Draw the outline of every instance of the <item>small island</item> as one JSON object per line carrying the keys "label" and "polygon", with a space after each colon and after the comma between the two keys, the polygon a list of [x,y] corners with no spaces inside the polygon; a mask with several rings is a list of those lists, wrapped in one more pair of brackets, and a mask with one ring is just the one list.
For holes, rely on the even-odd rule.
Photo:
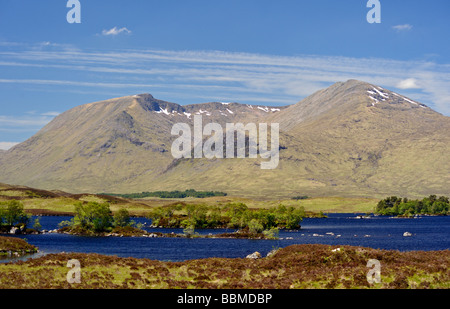
{"label": "small island", "polygon": [[75,204],[75,215],[70,221],[63,221],[59,224],[60,228],[57,232],[86,236],[141,236],[147,232],[143,230],[141,225],[134,222],[131,218],[127,209],[122,208],[113,215],[109,203],[88,202],[86,203],[79,202]]}
{"label": "small island", "polygon": [[[282,205],[269,209],[251,209],[242,203],[230,203],[222,207],[210,207],[202,205],[180,203],[180,204],[155,208],[147,217],[152,221],[152,228],[178,228],[184,231],[179,234],[149,233],[143,230],[143,226],[132,221],[129,212],[125,209],[121,209],[113,215],[108,203],[87,202],[75,204],[75,215],[71,220],[61,222],[58,232],[86,236],[121,236],[166,237],[178,237],[233,238],[264,239],[276,239],[280,229],[297,230],[301,228],[300,224],[305,214],[303,207],[287,207]],[[235,229],[235,232],[212,235],[200,235],[194,231],[198,229]]]}
{"label": "small island", "polygon": [[17,257],[38,252],[38,249],[34,246],[28,243],[24,240],[19,238],[12,237],[8,237],[0,236],[0,258],[5,257]]}
{"label": "small island", "polygon": [[407,198],[402,198],[395,196],[388,197],[380,201],[377,205],[375,212],[380,215],[404,217],[413,217],[423,215],[439,215],[443,216],[448,215],[450,208],[449,198],[445,196],[440,196],[439,198],[435,195],[431,195],[420,200],[411,200]]}
{"label": "small island", "polygon": [[33,228],[29,228],[28,226],[31,220],[31,215],[26,213],[22,202],[15,200],[0,202],[0,234],[10,234],[14,235],[23,234],[35,234],[39,233],[40,225],[38,218],[35,220]]}
{"label": "small island", "polygon": [[306,215],[303,207],[287,207],[283,205],[268,209],[251,209],[243,203],[229,203],[224,206],[210,206],[190,204],[179,204],[163,207],[155,208],[148,217],[151,219],[154,227],[171,228],[182,228],[186,231],[193,231],[196,229],[234,229],[238,232],[218,235],[215,237],[256,238],[277,238],[280,229],[293,230],[299,230],[301,227],[300,223]]}

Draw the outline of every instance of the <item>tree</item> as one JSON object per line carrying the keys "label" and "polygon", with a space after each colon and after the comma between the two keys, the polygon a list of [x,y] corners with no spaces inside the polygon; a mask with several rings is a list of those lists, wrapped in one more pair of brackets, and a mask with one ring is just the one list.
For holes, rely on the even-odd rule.
{"label": "tree", "polygon": [[252,219],[248,224],[249,232],[252,233],[260,233],[264,230],[264,226],[260,223],[260,221],[256,219]]}
{"label": "tree", "polygon": [[31,217],[31,216],[25,213],[23,204],[19,201],[15,200],[0,203],[0,225],[14,226],[19,224],[24,226],[25,228],[28,223]]}
{"label": "tree", "polygon": [[290,207],[287,212],[285,225],[286,229],[299,229],[300,227],[300,223],[305,215],[303,206],[302,208],[295,209],[292,207]]}
{"label": "tree", "polygon": [[232,228],[243,228],[247,225],[250,220],[249,216],[250,216],[248,207],[243,203],[230,203],[225,206],[226,213],[224,214],[230,218],[229,227]]}
{"label": "tree", "polygon": [[114,225],[117,227],[122,227],[131,226],[132,224],[132,223],[128,210],[121,208],[114,216]]}
{"label": "tree", "polygon": [[42,227],[40,223],[39,217],[38,219],[37,217],[34,221],[34,223],[33,228],[38,231],[40,231],[40,230]]}
{"label": "tree", "polygon": [[78,227],[85,230],[97,232],[102,232],[110,230],[112,228],[114,220],[108,203],[100,204],[96,202],[89,202],[86,204],[80,203],[75,204],[75,210],[76,214],[71,224],[72,227]]}
{"label": "tree", "polygon": [[0,203],[0,227],[3,226],[6,220],[6,210]]}

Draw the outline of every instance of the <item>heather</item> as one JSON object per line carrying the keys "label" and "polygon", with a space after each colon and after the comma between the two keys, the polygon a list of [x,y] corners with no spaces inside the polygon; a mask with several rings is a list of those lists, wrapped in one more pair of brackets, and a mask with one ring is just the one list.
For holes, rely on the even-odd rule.
{"label": "heather", "polygon": [[[145,259],[125,258],[95,254],[68,253],[52,254],[26,261],[0,265],[0,288],[35,288],[39,289],[62,288],[139,289],[143,288],[160,289],[173,289],[177,288],[190,289],[302,289],[306,288],[327,289],[373,288],[378,289],[431,289],[450,288],[450,272],[448,267],[450,260],[450,251],[416,251],[408,252],[390,251],[348,246],[308,245],[294,245],[282,249],[274,250],[270,256],[259,259],[245,259],[212,258],[179,262],[164,262]],[[69,270],[66,263],[73,258],[79,260],[81,265],[81,284],[71,284],[67,282],[67,274]],[[369,259],[377,259],[381,265],[381,283],[370,284],[367,279],[367,263]]]}

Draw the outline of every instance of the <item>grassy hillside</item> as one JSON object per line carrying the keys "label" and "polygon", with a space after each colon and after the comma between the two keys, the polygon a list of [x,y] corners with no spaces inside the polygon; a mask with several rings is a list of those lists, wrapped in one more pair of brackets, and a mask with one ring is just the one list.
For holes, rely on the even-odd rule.
{"label": "grassy hillside", "polygon": [[203,198],[160,198],[128,199],[104,195],[88,194],[72,194],[60,191],[49,191],[20,186],[13,186],[0,183],[0,201],[16,199],[22,202],[26,211],[32,214],[42,214],[46,215],[61,214],[72,215],[74,211],[74,205],[78,202],[88,202],[92,201],[101,203],[108,202],[112,211],[115,212],[122,208],[127,209],[132,215],[145,216],[153,207],[157,207],[171,205],[178,203],[196,204],[210,206],[223,206],[228,203],[239,202],[245,203],[250,208],[268,208],[275,207],[281,204],[288,206],[303,206],[305,211],[317,213],[321,211],[325,213],[332,212],[360,212],[364,213],[369,212],[373,212],[379,200],[370,198],[317,197],[300,200],[294,200],[290,198],[279,199],[275,197],[271,199],[254,198],[231,196],[218,196]]}

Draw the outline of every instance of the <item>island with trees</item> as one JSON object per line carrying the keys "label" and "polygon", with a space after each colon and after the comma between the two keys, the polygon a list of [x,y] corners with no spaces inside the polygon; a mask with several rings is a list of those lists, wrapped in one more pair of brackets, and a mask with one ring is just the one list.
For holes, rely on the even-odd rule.
{"label": "island with trees", "polygon": [[141,235],[146,232],[142,230],[140,225],[135,223],[131,218],[128,210],[122,208],[113,215],[109,203],[88,202],[86,203],[79,202],[75,204],[75,215],[70,221],[62,221],[59,225],[60,227],[59,232],[79,235],[102,236],[108,235],[127,236],[132,236]]}
{"label": "island with trees", "polygon": [[15,200],[6,201],[0,202],[0,234],[32,234],[39,233],[40,225],[39,220],[35,219],[34,223],[33,228],[28,228],[31,220],[31,215],[25,212],[23,203],[19,201]]}
{"label": "island with trees", "polygon": [[210,206],[190,204],[180,204],[155,208],[148,217],[152,220],[153,227],[174,228],[182,228],[188,231],[192,231],[196,229],[215,229],[219,228],[228,229],[234,229],[238,232],[217,235],[216,237],[234,237],[257,238],[277,238],[279,229],[298,230],[301,228],[301,222],[305,216],[305,211],[303,207],[287,207],[283,205],[268,209],[252,209],[243,203],[229,203],[224,206]]}
{"label": "island with trees", "polygon": [[437,197],[436,195],[431,195],[420,200],[411,200],[407,198],[402,198],[395,196],[388,197],[378,202],[375,212],[380,215],[407,217],[411,217],[421,215],[448,215],[450,209],[449,198],[444,196]]}
{"label": "island with trees", "polygon": [[[242,203],[230,203],[222,207],[180,203],[175,205],[154,208],[148,216],[152,222],[152,227],[177,228],[183,229],[183,234],[174,234],[152,233],[153,236],[166,237],[188,237],[247,238],[270,239],[277,238],[279,229],[297,230],[301,228],[300,224],[305,214],[303,207],[288,207],[281,205],[271,209],[251,209]],[[113,215],[108,203],[87,202],[75,204],[75,215],[71,220],[61,222],[59,232],[80,235],[103,236],[147,236],[148,232],[142,229],[142,225],[137,224],[131,219],[127,209],[121,209]],[[217,228],[233,229],[237,232],[213,235],[201,236],[195,233],[195,229],[219,229]]]}

